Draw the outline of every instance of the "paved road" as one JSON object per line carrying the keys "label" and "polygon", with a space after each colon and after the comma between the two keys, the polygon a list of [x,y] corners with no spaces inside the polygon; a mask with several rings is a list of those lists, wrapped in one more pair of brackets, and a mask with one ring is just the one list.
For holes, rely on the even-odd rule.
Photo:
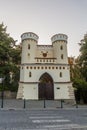
{"label": "paved road", "polygon": [[87,130],[87,109],[84,108],[84,109],[53,109],[33,110],[0,110],[0,130],[78,130]]}

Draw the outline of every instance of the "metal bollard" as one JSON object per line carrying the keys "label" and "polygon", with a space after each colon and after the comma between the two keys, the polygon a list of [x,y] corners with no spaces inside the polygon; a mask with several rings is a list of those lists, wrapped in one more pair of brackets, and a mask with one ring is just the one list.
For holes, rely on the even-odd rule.
{"label": "metal bollard", "polygon": [[63,108],[63,100],[61,100],[61,108]]}
{"label": "metal bollard", "polygon": [[24,110],[26,107],[26,100],[24,98]]}
{"label": "metal bollard", "polygon": [[3,91],[2,94],[2,99],[1,104],[1,108],[3,108],[3,102],[4,100],[3,95]]}
{"label": "metal bollard", "polygon": [[78,103],[76,101],[76,108],[78,108]]}

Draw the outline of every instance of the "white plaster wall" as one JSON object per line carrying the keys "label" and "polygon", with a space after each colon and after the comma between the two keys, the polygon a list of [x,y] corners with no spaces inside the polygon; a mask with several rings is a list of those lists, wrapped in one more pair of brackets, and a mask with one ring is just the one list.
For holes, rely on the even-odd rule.
{"label": "white plaster wall", "polygon": [[[22,64],[25,63],[34,63],[35,62],[36,50],[36,43],[37,45],[36,41],[32,40],[24,40],[22,43],[22,58],[21,62]],[[30,49],[28,49],[28,44],[30,44]]]}
{"label": "white plaster wall", "polygon": [[[71,84],[72,83],[68,83],[64,84],[54,84],[54,99],[70,99],[69,92],[69,87]],[[23,86],[23,98],[26,99],[38,99],[38,84],[23,84],[24,88]]]}
{"label": "white plaster wall", "polygon": [[20,81],[24,81],[24,68],[23,70],[21,65],[20,72]]}
{"label": "white plaster wall", "polygon": [[[68,60],[67,49],[67,43],[63,41],[55,41],[57,42],[53,43],[54,55],[55,58],[56,56],[57,60],[56,62],[59,63],[64,64],[68,64]],[[62,60],[61,58],[61,54],[63,54],[64,58]],[[63,46],[63,50],[60,49],[61,45]]]}
{"label": "white plaster wall", "polygon": [[23,84],[24,87],[23,92],[23,98],[26,99],[38,99],[38,85],[36,84]]}
{"label": "white plaster wall", "polygon": [[[68,70],[66,66],[65,69],[60,69],[62,70],[58,69],[47,69],[49,70],[45,69],[41,69],[41,66],[39,66],[39,69],[33,69],[34,66],[30,66],[33,68],[31,69],[27,69],[27,66],[25,66],[24,69],[24,74],[21,75],[21,77],[24,76],[24,80],[22,81],[27,82],[38,82],[40,78],[44,73],[48,73],[53,79],[54,82],[69,82],[70,80],[70,74],[69,69]],[[31,77],[29,77],[29,72],[31,72]],[[62,77],[60,77],[60,72],[62,72]],[[21,79],[23,79],[22,77]]]}
{"label": "white plaster wall", "polygon": [[54,87],[54,99],[70,99],[69,92],[69,87],[68,89],[69,84],[68,83],[66,84],[55,84]]}

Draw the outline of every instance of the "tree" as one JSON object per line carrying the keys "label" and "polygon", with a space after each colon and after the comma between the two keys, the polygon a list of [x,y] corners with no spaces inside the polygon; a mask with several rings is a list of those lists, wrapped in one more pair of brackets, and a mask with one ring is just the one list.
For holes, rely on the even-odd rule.
{"label": "tree", "polygon": [[80,54],[77,59],[76,61],[77,61],[75,66],[74,67],[74,71],[72,68],[72,71],[74,75],[72,79],[74,88],[75,88],[75,92],[76,100],[80,102],[80,104],[83,100],[84,103],[87,103],[87,34],[85,34],[83,39],[81,40],[79,44],[80,46]]}
{"label": "tree", "polygon": [[16,42],[11,36],[10,38],[10,36],[6,31],[7,27],[6,26],[5,28],[3,23],[1,24],[0,25],[0,76],[4,76],[5,77],[4,84],[4,89],[7,90],[13,90],[13,87],[15,91],[17,91],[19,76],[18,78],[19,74],[18,74],[19,72],[20,56],[21,50],[21,49],[19,45],[17,47]]}
{"label": "tree", "polygon": [[77,102],[82,103],[87,103],[87,82],[83,81],[85,80],[79,79],[74,79],[73,84],[73,85],[75,89],[75,95]]}
{"label": "tree", "polygon": [[85,34],[84,37],[79,44],[81,46],[80,50],[81,54],[79,58],[79,64],[81,67],[81,72],[83,76],[87,83],[87,34]]}
{"label": "tree", "polygon": [[6,33],[6,31],[7,27],[4,27],[3,23],[1,24],[0,25],[0,64],[4,64],[3,65],[7,62],[9,62],[9,56],[10,58],[9,53],[9,51],[12,45],[14,45],[14,39],[13,38],[9,36],[10,35]]}

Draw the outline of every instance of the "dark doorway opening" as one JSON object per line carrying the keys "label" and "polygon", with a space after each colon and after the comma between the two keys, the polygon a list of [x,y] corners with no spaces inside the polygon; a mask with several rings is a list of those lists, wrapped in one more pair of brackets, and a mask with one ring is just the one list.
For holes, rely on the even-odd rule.
{"label": "dark doorway opening", "polygon": [[54,86],[52,77],[47,73],[45,73],[40,77],[39,81],[40,81],[38,85],[39,89],[39,99],[53,100],[54,98]]}

